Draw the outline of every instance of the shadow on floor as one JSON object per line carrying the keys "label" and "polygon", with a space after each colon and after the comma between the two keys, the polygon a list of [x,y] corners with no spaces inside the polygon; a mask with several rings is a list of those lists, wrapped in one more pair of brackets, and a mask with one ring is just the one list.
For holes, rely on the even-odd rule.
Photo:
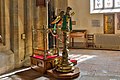
{"label": "shadow on floor", "polygon": [[10,78],[12,78],[14,80],[19,80],[17,79],[24,80],[33,80],[42,76],[43,76],[41,73],[36,71],[32,69],[25,71],[16,73],[15,75],[10,76]]}

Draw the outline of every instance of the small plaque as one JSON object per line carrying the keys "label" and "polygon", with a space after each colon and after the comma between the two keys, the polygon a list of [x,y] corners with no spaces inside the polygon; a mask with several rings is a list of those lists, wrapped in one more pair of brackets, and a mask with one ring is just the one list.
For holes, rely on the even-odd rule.
{"label": "small plaque", "polygon": [[72,21],[72,25],[76,25],[76,21]]}
{"label": "small plaque", "polygon": [[92,20],[92,26],[95,27],[100,27],[100,20]]}

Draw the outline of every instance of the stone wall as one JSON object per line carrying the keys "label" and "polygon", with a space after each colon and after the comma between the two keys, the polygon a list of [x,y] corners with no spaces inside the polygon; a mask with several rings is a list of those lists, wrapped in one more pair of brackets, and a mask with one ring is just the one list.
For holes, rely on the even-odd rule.
{"label": "stone wall", "polygon": [[10,51],[6,50],[8,51],[1,51],[0,54],[0,62],[1,60],[0,67],[0,74],[2,74],[6,72],[8,72],[14,69],[14,54]]}
{"label": "stone wall", "polygon": [[[3,41],[4,42],[0,43],[0,59],[2,62],[2,64],[0,64],[0,74],[7,72],[14,69],[14,68],[18,68],[24,66],[30,66],[30,57],[32,54],[32,49],[33,45],[40,48],[44,48],[43,41],[43,31],[42,33],[43,26],[47,26],[48,25],[47,18],[48,20],[47,13],[47,6],[36,6],[36,0],[0,0],[0,34],[2,37]],[[56,15],[59,10],[65,10],[67,6],[67,0],[53,0],[54,2],[54,7],[56,10]],[[38,33],[34,35],[34,41],[33,38],[33,29],[40,29],[41,31],[35,31],[35,33]]]}
{"label": "stone wall", "polygon": [[[18,68],[22,66],[30,66],[30,57],[32,54],[32,31],[33,27],[37,29],[38,28],[42,29],[43,25],[46,26],[46,8],[45,6],[37,7],[36,4],[35,0],[0,0],[0,17],[1,15],[0,22],[1,23],[0,30],[1,28],[0,32],[2,36],[3,40],[4,38],[4,43],[0,43],[0,60],[3,61],[1,65],[0,63],[0,74],[6,72],[7,72],[15,68]],[[37,44],[38,42],[40,47],[43,47],[43,37],[41,32],[38,37],[37,35],[36,37],[37,40]]]}

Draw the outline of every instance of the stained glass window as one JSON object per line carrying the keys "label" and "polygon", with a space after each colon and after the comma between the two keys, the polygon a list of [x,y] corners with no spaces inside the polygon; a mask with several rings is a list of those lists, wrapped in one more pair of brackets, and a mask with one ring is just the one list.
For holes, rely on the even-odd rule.
{"label": "stained glass window", "polygon": [[103,7],[103,0],[95,0],[94,6],[95,4],[95,9],[102,9]]}
{"label": "stained glass window", "polygon": [[104,8],[113,8],[113,0],[104,0]]}

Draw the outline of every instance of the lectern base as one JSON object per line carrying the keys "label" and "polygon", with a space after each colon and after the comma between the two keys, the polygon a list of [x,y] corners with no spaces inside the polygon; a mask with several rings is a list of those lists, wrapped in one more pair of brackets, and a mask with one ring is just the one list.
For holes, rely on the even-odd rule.
{"label": "lectern base", "polygon": [[79,76],[80,72],[79,68],[77,67],[75,67],[75,70],[71,72],[67,73],[61,73],[55,70],[51,69],[52,70],[47,70],[47,73],[48,75],[57,79],[70,79],[77,78]]}

